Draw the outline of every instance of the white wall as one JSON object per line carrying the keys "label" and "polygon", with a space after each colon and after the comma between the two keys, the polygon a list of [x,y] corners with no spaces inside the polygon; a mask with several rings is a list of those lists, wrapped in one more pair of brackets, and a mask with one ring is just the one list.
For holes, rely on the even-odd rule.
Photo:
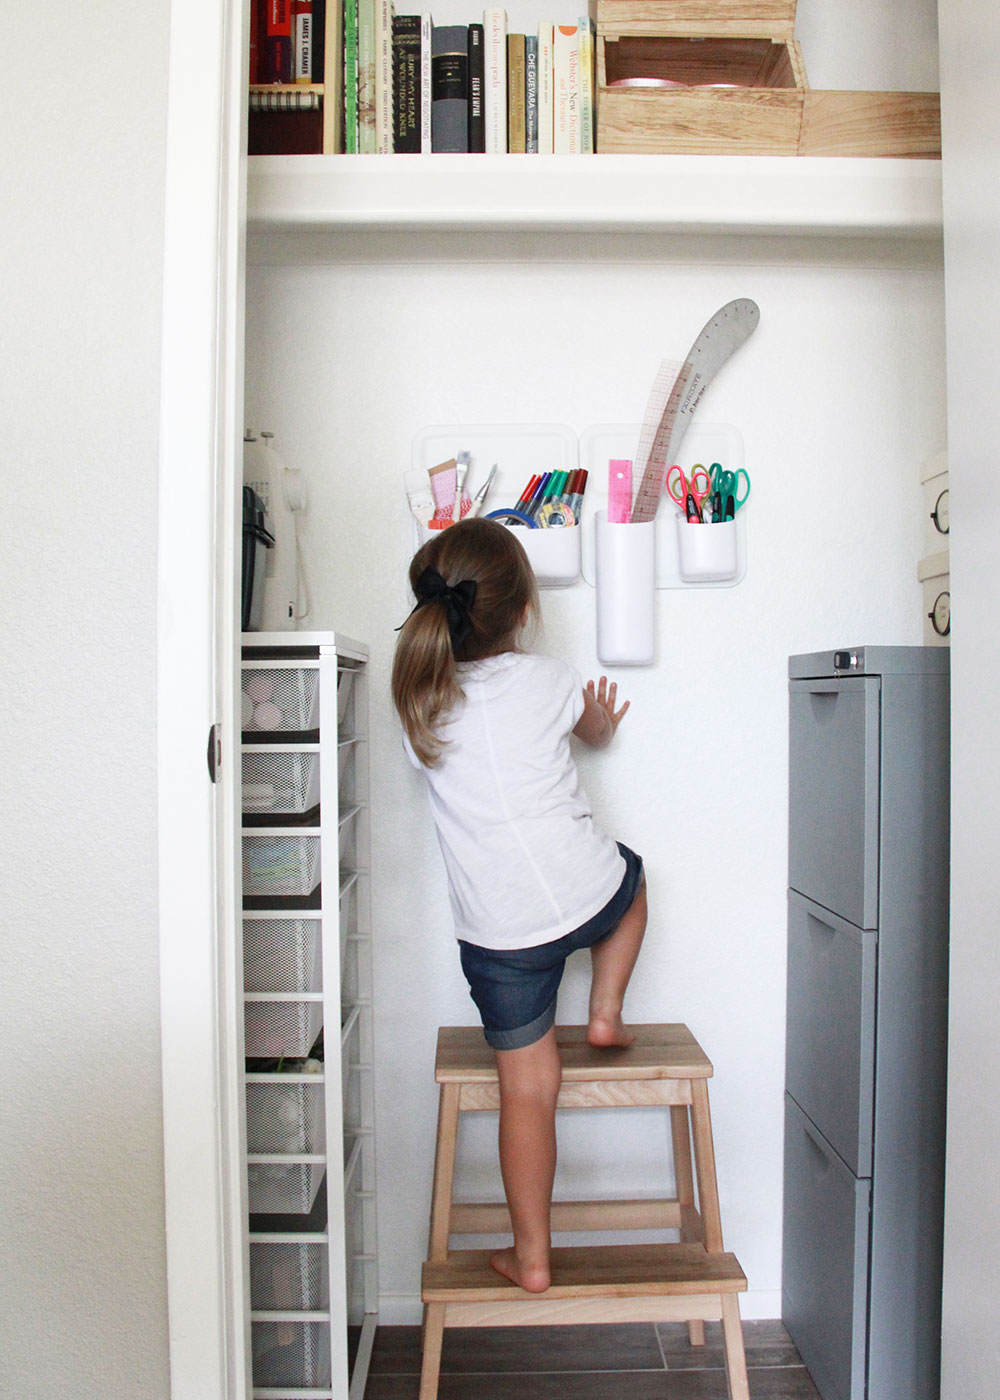
{"label": "white wall", "polygon": [[1000,245],[1000,193],[991,177],[1000,135],[994,92],[1000,76],[1000,13],[984,0],[942,0],[941,17],[948,328],[948,406],[952,512],[953,688],[952,932],[949,1103],[942,1394],[945,1400],[991,1400],[997,1390],[998,1353],[995,1302],[1000,1283],[1000,1187],[995,1166],[1000,1130],[1000,1058],[997,1053],[997,988],[1000,983],[1000,943],[997,939],[1000,877],[996,855],[1000,832],[1000,750],[995,737],[996,690],[1000,675],[997,641],[1000,588],[996,567],[1000,520],[993,433],[1000,358],[1000,293],[996,271]]}
{"label": "white wall", "polygon": [[47,8],[43,30],[29,28],[4,74],[0,308],[3,401],[0,455],[2,481],[0,752],[0,939],[2,943],[0,1139],[0,1394],[159,1399],[168,1394],[156,935],[154,686],[157,414],[168,0],[142,6],[124,18],[117,4],[75,5],[62,0]]}
{"label": "white wall", "polygon": [[[817,245],[558,237],[390,237],[330,241],[318,252],[328,265],[253,268],[248,297],[247,424],[275,430],[278,450],[308,473],[312,500],[304,537],[315,603],[309,626],[339,628],[372,644],[374,877],[376,940],[381,1271],[384,1321],[415,1320],[433,1154],[435,1099],[432,1071],[436,1027],[477,1019],[458,966],[439,857],[418,780],[404,761],[387,693],[394,629],[408,611],[404,572],[413,544],[401,483],[413,435],[429,423],[565,421],[578,433],[593,423],[638,420],[661,357],[681,357],[711,311],[737,295],[756,299],[761,326],[705,395],[698,417],[739,426],[754,487],[748,513],[749,575],[737,589],[659,594],[657,665],[617,675],[633,706],[611,752],[580,757],[586,785],[606,826],[645,855],[650,885],[651,924],[627,1009],[633,1020],[686,1020],[714,1060],[713,1108],[726,1239],[750,1277],[745,1316],[779,1315],[786,854],[786,657],[793,652],[861,643],[920,643],[923,631],[915,564],[922,551],[919,465],[944,444],[942,288],[938,248]],[[558,1186],[564,1195],[654,1191],[665,1150],[664,1125],[640,1113],[625,1132],[566,1121]],[[583,584],[543,596],[547,647],[595,674],[594,593]],[[463,1156],[469,1194],[498,1191],[492,1120],[470,1125]],[[559,1007],[562,1021],[585,1019],[584,966],[568,973]]]}

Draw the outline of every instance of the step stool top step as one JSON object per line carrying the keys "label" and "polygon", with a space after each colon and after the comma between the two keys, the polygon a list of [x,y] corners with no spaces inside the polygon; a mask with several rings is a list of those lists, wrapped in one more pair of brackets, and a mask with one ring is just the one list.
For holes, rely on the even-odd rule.
{"label": "step stool top step", "polygon": [[424,1263],[422,1273],[422,1298],[424,1302],[498,1302],[530,1299],[551,1300],[560,1298],[670,1296],[739,1292],[746,1290],[746,1278],[734,1254],[728,1253],[709,1254],[701,1244],[625,1244],[552,1249],[551,1256],[552,1284],[544,1294],[529,1294],[495,1272],[490,1265],[492,1250],[463,1250],[451,1252],[445,1261]]}
{"label": "step stool top step", "polygon": [[[678,1023],[632,1025],[628,1028],[636,1035],[635,1043],[625,1049],[595,1049],[587,1044],[585,1026],[557,1026],[556,1035],[562,1061],[564,1082],[577,1082],[708,1078],[714,1073],[712,1064],[685,1024]],[[497,1082],[497,1074],[494,1055],[478,1025],[439,1028],[435,1069],[437,1083]]]}

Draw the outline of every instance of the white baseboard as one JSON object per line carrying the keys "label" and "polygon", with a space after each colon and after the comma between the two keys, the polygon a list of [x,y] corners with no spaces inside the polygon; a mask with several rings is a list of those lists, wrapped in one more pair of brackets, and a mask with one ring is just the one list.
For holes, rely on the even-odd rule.
{"label": "white baseboard", "polygon": [[[418,1294],[382,1293],[379,1300],[379,1326],[418,1325],[422,1320],[422,1305]],[[781,1315],[781,1289],[765,1290],[750,1290],[739,1296],[740,1312],[744,1321],[778,1319]]]}

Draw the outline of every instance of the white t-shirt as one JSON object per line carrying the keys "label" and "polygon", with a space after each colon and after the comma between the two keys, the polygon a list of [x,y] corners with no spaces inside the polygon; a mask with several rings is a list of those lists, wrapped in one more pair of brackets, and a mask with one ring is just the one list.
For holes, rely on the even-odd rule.
{"label": "white t-shirt", "polygon": [[459,683],[465,695],[440,731],[446,742],[436,766],[425,770],[403,736],[411,761],[426,773],[431,808],[445,862],[457,938],[488,948],[506,950],[537,946],[569,934],[600,911],[619,888],[627,867],[615,843],[594,824],[588,799],[580,787],[569,738],[584,709],[582,681],[576,671],[563,661],[538,655],[511,652],[458,666]]}

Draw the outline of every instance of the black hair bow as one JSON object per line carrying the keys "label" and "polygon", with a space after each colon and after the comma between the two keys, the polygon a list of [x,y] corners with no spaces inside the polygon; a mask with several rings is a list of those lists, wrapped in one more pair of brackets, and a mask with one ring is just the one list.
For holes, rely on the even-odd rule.
{"label": "black hair bow", "polygon": [[475,580],[468,579],[449,586],[439,572],[431,567],[427,567],[416,580],[415,593],[418,601],[414,611],[430,603],[444,602],[453,652],[457,652],[474,628],[469,613],[475,602],[477,585]]}

